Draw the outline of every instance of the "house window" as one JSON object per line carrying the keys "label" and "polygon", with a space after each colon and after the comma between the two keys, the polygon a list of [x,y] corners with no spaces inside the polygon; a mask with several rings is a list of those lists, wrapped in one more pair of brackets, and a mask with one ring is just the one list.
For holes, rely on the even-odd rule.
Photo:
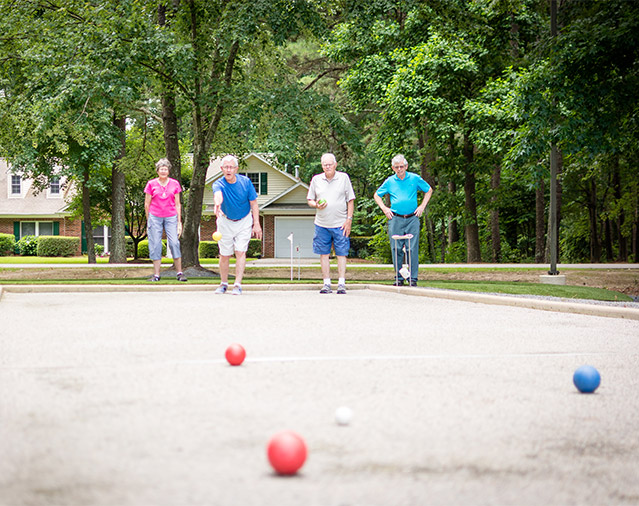
{"label": "house window", "polygon": [[19,175],[12,175],[11,178],[11,194],[14,195],[20,195],[21,193],[21,176]]}
{"label": "house window", "polygon": [[263,172],[261,173],[257,173],[247,172],[242,174],[248,177],[252,182],[256,192],[259,195],[263,195],[267,194],[267,173]]}
{"label": "house window", "polygon": [[109,252],[109,248],[111,240],[111,228],[107,226],[99,226],[94,228],[93,232],[94,244],[96,244],[104,247],[104,251],[105,253]]}
{"label": "house window", "polygon": [[52,176],[50,180],[49,189],[49,193],[52,195],[59,195],[60,193],[60,177],[58,176]]}
{"label": "house window", "polygon": [[20,222],[20,236],[21,238],[28,235],[38,236],[43,235],[54,235],[54,227],[53,222]]}

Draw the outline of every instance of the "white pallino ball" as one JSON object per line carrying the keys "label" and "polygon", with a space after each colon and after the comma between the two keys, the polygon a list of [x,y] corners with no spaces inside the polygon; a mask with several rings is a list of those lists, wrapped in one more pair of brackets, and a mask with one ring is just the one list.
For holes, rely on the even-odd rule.
{"label": "white pallino ball", "polygon": [[335,415],[335,419],[337,424],[342,425],[348,425],[351,421],[353,414],[352,410],[346,406],[341,406],[336,410]]}

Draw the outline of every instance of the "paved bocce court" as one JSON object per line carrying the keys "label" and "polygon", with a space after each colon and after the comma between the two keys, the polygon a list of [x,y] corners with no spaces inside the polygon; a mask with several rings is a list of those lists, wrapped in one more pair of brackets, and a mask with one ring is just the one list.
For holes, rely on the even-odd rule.
{"label": "paved bocce court", "polygon": [[[346,295],[321,295],[315,290],[260,290],[247,288],[241,297],[213,295],[212,290],[32,293],[3,292],[0,307],[0,505],[344,505],[639,504],[639,320],[568,313],[413,295],[408,291],[353,289]],[[308,459],[296,477],[282,477],[273,473],[266,456],[266,444],[276,432],[292,429],[307,441]],[[579,394],[572,382],[573,371],[587,363],[601,372],[601,387],[593,394]],[[243,345],[248,355],[241,367],[231,367],[224,359],[225,349],[234,341]],[[348,426],[336,425],[334,415],[339,406],[349,406],[354,414]]]}

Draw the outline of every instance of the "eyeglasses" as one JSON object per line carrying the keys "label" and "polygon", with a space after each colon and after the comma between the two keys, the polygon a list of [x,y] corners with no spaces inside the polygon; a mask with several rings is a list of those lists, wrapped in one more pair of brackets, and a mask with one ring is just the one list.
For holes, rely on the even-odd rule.
{"label": "eyeglasses", "polygon": [[225,166],[220,167],[224,170],[229,170],[237,168],[234,166],[228,166],[228,165],[226,166]]}
{"label": "eyeglasses", "polygon": [[398,164],[396,165],[392,165],[393,169],[397,169],[406,168],[407,166],[407,164]]}

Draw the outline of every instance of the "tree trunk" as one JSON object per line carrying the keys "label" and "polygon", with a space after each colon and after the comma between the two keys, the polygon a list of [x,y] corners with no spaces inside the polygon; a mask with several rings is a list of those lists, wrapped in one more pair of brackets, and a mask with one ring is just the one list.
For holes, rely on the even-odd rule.
{"label": "tree trunk", "polygon": [[[460,238],[457,219],[450,215],[447,220],[448,222],[448,247],[452,246],[454,243],[458,242]],[[448,186],[448,191],[450,195],[455,195],[457,190],[455,181],[449,181]]]}
{"label": "tree trunk", "polygon": [[464,142],[464,156],[466,160],[466,167],[464,179],[465,205],[465,231],[467,251],[467,263],[481,262],[481,255],[477,216],[477,206],[475,194],[476,186],[476,180],[472,166],[474,157],[473,150],[473,146],[465,135]]}
{"label": "tree trunk", "polygon": [[[201,96],[199,92],[202,88],[202,78],[198,74],[194,88],[197,92],[194,98],[193,117],[193,143],[194,147],[193,162],[193,173],[189,190],[189,196],[183,224],[183,232],[181,240],[182,252],[182,265],[184,269],[188,267],[200,267],[199,260],[199,229],[201,220],[203,197],[205,186],[206,173],[210,162],[209,155],[210,147],[221,120],[224,109],[223,101],[220,95],[214,109],[202,104]],[[231,85],[234,63],[239,50],[239,41],[235,40],[231,46],[225,64],[223,77],[220,81],[220,85],[228,89]],[[194,42],[196,40],[197,18],[195,4],[190,2],[193,37]]]}
{"label": "tree trunk", "polygon": [[175,95],[173,90],[165,89],[161,97],[163,128],[164,140],[166,155],[172,166],[170,173],[170,177],[177,180],[181,185],[181,158],[178,137],[178,122],[175,110]]}
{"label": "tree trunk", "polygon": [[185,215],[183,222],[183,232],[181,240],[182,252],[182,264],[183,268],[195,266],[199,268],[199,226],[201,221],[203,197],[205,186],[205,182],[206,174],[209,163],[208,149],[201,145],[196,145],[193,158],[193,171]]}
{"label": "tree trunk", "polygon": [[[559,247],[560,239],[560,232],[562,200],[563,187],[561,181],[561,176],[563,168],[563,155],[561,150],[557,149],[557,169],[556,196],[557,234],[556,257],[559,261],[560,255]],[[550,262],[550,240],[546,240],[546,262]],[[551,217],[549,213],[548,218],[548,222],[547,237],[550,238]]]}
{"label": "tree trunk", "polygon": [[535,246],[535,263],[547,263],[546,254],[545,225],[546,227],[545,214],[545,186],[544,181],[542,178],[539,182],[535,192],[536,213],[535,224],[536,237]]}
{"label": "tree trunk", "polygon": [[82,193],[82,201],[84,228],[87,244],[88,264],[95,264],[96,260],[93,235],[93,230],[91,216],[90,191],[88,186],[89,180],[89,169],[85,167],[83,176]]}
{"label": "tree trunk", "polygon": [[435,188],[435,180],[432,174],[432,165],[435,159],[435,155],[432,150],[429,142],[430,138],[429,134],[428,127],[424,125],[418,125],[418,144],[420,155],[420,173],[422,178],[428,182],[431,187]]}
{"label": "tree trunk", "polygon": [[592,178],[588,183],[586,190],[590,232],[590,263],[596,263],[600,262],[601,258],[602,247],[598,229],[597,195],[597,190],[595,181]]}
{"label": "tree trunk", "polygon": [[604,242],[603,247],[606,253],[606,260],[611,261],[614,257],[613,246],[612,242],[613,228],[611,220],[607,218],[603,221],[604,235]]}
{"label": "tree trunk", "polygon": [[125,175],[119,168],[119,161],[126,155],[126,116],[118,117],[114,117],[114,125],[120,130],[121,136],[121,147],[116,159],[112,165],[112,192],[111,199],[112,203],[111,234],[110,252],[109,263],[126,263],[127,259],[126,254],[125,206]]}
{"label": "tree trunk", "polygon": [[[623,227],[625,220],[625,214],[622,206],[616,221],[616,231],[618,247],[618,254],[617,261],[627,262],[628,258],[628,249],[627,240],[623,233]],[[622,199],[621,180],[619,166],[619,157],[616,153],[613,157],[613,186],[615,201],[615,203],[619,203]],[[612,256],[608,258],[612,260]]]}
{"label": "tree trunk", "polygon": [[492,262],[501,262],[500,220],[499,203],[498,191],[499,193],[501,174],[501,164],[497,163],[494,167],[491,177],[491,191],[492,189],[491,202],[490,218],[491,238]]}

